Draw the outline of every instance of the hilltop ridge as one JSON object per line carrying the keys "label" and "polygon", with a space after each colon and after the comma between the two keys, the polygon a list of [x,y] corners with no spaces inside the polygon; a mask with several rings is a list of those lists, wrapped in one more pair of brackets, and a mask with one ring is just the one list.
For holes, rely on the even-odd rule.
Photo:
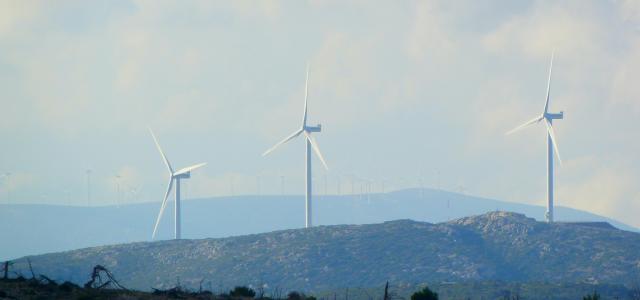
{"label": "hilltop ridge", "polygon": [[[409,220],[399,220],[367,225],[341,225],[285,230],[227,238],[146,242],[96,247],[30,257],[35,270],[56,279],[79,282],[86,277],[88,268],[97,264],[107,266],[125,285],[144,290],[154,287],[166,288],[174,284],[177,276],[186,286],[195,286],[203,279],[219,282],[223,285],[249,284],[309,291],[316,291],[353,286],[377,286],[388,280],[397,283],[416,284],[424,282],[450,282],[495,280],[511,282],[630,283],[640,278],[640,234],[607,227],[582,226],[569,223],[542,223],[518,213],[491,212],[436,224]],[[23,271],[27,270],[25,258],[16,262],[15,267]]]}

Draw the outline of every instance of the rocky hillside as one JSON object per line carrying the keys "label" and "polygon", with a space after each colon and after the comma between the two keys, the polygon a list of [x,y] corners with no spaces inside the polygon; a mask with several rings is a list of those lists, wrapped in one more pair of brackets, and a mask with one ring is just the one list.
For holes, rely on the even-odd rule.
{"label": "rocky hillside", "polygon": [[[109,268],[125,286],[145,290],[172,287],[178,280],[185,286],[197,287],[201,281],[224,288],[236,285],[264,286],[271,289],[315,291],[329,290],[345,287],[364,287],[379,286],[388,280],[397,284],[407,284],[481,281],[579,283],[612,283],[633,284],[640,279],[640,234],[617,229],[605,223],[565,223],[545,224],[519,214],[504,212],[494,212],[437,224],[404,220],[368,225],[321,226],[309,229],[286,230],[254,235],[217,239],[185,240],[136,243],[92,248],[30,257],[35,273],[46,274],[55,280],[82,283],[93,266],[99,264]],[[25,274],[29,272],[25,258],[14,263],[14,269]]]}
{"label": "rocky hillside", "polygon": [[[12,241],[8,243],[1,243],[0,261],[27,256],[105,245],[150,241],[160,203],[154,202],[116,206],[101,206],[83,207],[27,204],[5,205],[0,202],[0,228],[11,228],[11,230],[0,230],[0,241]],[[319,225],[349,224],[353,225],[381,223],[386,221],[404,219],[436,223],[497,210],[517,212],[535,218],[543,218],[545,207],[507,202],[433,189],[409,189],[380,194],[350,195],[319,195],[314,202],[314,224]],[[304,195],[291,195],[287,196],[273,195],[221,197],[185,200],[182,205],[183,221],[183,239],[221,238],[299,228],[304,227]],[[625,230],[640,232],[640,230],[604,217],[558,205],[555,218],[560,221],[603,221]],[[169,204],[165,216],[159,224],[158,235],[159,240],[173,238],[173,203]]]}

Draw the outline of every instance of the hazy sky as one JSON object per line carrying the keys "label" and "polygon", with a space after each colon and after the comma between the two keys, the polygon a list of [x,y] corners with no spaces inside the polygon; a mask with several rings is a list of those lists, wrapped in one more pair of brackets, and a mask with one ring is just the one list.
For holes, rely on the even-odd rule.
{"label": "hazy sky", "polygon": [[311,124],[322,123],[324,132],[315,135],[331,170],[325,173],[314,159],[317,190],[324,192],[325,177],[329,193],[336,193],[339,180],[342,192],[350,192],[353,178],[358,192],[363,181],[371,181],[374,191],[387,190],[424,185],[516,202],[545,204],[546,136],[542,124],[507,137],[503,133],[542,112],[550,53],[556,49],[552,87],[551,111],[565,111],[565,119],[554,123],[564,164],[557,169],[557,204],[605,215],[640,227],[640,98],[640,1],[262,1],[1,1],[0,6],[0,173],[12,172],[10,183],[2,177],[0,201],[6,201],[8,185],[12,203],[86,204],[86,168],[92,169],[93,204],[114,204],[117,174],[121,176],[122,201],[160,201],[167,174],[146,127],[151,126],[176,168],[204,161],[210,164],[193,174],[185,188],[187,197],[258,193],[279,194],[283,175],[286,193],[303,194],[304,144],[300,138],[263,159],[261,153],[297,128],[302,115],[305,63],[311,63],[309,107]]}

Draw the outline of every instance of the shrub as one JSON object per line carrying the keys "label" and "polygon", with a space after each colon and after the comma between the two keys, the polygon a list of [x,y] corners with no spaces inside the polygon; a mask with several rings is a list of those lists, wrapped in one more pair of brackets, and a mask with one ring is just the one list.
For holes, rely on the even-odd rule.
{"label": "shrub", "polygon": [[242,297],[251,298],[255,297],[256,292],[252,289],[244,286],[237,286],[232,290],[229,292],[230,296],[235,297]]}
{"label": "shrub", "polygon": [[287,300],[304,300],[305,298],[304,294],[295,291],[291,291],[287,296]]}
{"label": "shrub", "polygon": [[287,296],[287,300],[315,300],[317,299],[313,296],[307,296],[303,293],[302,293],[295,291],[291,291]]}
{"label": "shrub", "polygon": [[411,296],[411,300],[438,300],[438,294],[432,291],[427,287],[424,288],[424,289],[415,293]]}
{"label": "shrub", "polygon": [[71,292],[75,289],[76,289],[80,288],[76,285],[68,281],[66,281],[58,287],[59,290],[63,292]]}
{"label": "shrub", "polygon": [[589,294],[589,295],[583,297],[583,300],[600,300],[600,295],[595,291],[594,290],[593,294]]}

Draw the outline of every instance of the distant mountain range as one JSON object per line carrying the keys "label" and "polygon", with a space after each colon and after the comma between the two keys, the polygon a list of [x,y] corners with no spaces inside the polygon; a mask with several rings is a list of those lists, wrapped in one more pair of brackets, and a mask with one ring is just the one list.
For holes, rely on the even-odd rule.
{"label": "distant mountain range", "polygon": [[[520,214],[505,212],[491,212],[482,215],[467,217],[436,224],[406,220],[391,221],[379,224],[321,226],[308,229],[295,229],[259,234],[217,239],[181,240],[136,243],[98,247],[30,257],[34,270],[60,281],[85,282],[93,265],[100,264],[110,269],[124,286],[145,290],[155,287],[164,288],[174,286],[177,281],[188,287],[196,287],[203,281],[226,287],[237,285],[247,285],[313,292],[354,287],[382,286],[387,280],[397,285],[414,285],[422,283],[450,283],[491,281],[514,282],[586,283],[591,284],[601,283],[636,284],[640,278],[640,233],[624,231],[602,222],[546,224]],[[26,259],[16,260],[13,269],[29,275]]]}
{"label": "distant mountain range", "polygon": [[[82,207],[39,205],[0,205],[0,260],[12,259],[17,257],[96,246],[143,241],[149,241],[160,203],[145,203],[124,206]],[[439,190],[425,189],[411,189],[382,194],[333,196],[318,195],[314,200],[314,225],[369,224],[400,219],[408,219],[436,223],[471,215],[475,215],[497,210],[518,212],[540,219],[544,216],[544,207],[499,201]],[[267,232],[304,227],[304,196],[271,196],[244,196],[197,199],[183,201],[183,237],[189,239],[226,237]],[[561,221],[606,221],[619,228],[632,231],[638,230],[622,223],[586,212],[563,207],[556,207],[556,218]],[[158,239],[170,239],[173,234],[172,203],[170,203],[159,229]]]}

